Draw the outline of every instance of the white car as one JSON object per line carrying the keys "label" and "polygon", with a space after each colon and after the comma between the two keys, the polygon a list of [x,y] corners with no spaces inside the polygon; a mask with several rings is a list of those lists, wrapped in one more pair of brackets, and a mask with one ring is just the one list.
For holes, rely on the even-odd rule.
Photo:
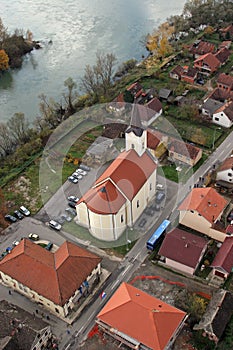
{"label": "white car", "polygon": [[87,172],[79,168],[75,170],[77,171],[76,172],[81,174],[83,176],[87,175]]}
{"label": "white car", "polygon": [[39,235],[34,233],[31,233],[28,235],[29,239],[36,241],[40,240],[39,239]]}
{"label": "white car", "polygon": [[61,228],[61,224],[60,224],[54,220],[52,220],[49,222],[49,226],[54,229],[59,231]]}
{"label": "white car", "polygon": [[73,177],[79,180],[83,179],[82,178],[82,175],[80,173],[74,172],[72,175]]}
{"label": "white car", "polygon": [[30,215],[30,211],[25,207],[24,206],[20,206],[19,211],[26,216],[29,216]]}
{"label": "white car", "polygon": [[20,242],[16,240],[12,242],[13,247],[14,246],[17,246],[19,243]]}
{"label": "white car", "polygon": [[68,179],[69,181],[75,184],[78,183],[78,179],[73,176],[69,176]]}

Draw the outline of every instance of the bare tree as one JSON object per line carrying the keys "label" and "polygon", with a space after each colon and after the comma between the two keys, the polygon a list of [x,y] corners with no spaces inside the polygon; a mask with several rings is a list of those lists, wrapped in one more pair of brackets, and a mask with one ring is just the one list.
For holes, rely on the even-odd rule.
{"label": "bare tree", "polygon": [[7,126],[12,136],[13,137],[17,144],[21,144],[25,143],[30,140],[30,133],[31,129],[29,127],[29,123],[24,114],[22,113],[15,113],[9,120],[7,123]]}
{"label": "bare tree", "polygon": [[67,104],[68,108],[68,114],[71,114],[75,112],[75,109],[72,102],[73,98],[73,94],[75,89],[77,86],[76,84],[70,76],[69,78],[65,80],[64,84],[68,89],[68,95],[67,97],[64,93],[64,98]]}
{"label": "bare tree", "polygon": [[0,123],[0,151],[3,156],[9,155],[10,154],[15,150],[16,144],[16,143],[12,137],[11,133],[9,129],[5,123]]}

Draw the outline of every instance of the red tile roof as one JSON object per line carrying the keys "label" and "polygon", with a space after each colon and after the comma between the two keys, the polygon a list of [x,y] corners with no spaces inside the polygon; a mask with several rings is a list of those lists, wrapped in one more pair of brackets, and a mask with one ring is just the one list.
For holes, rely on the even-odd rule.
{"label": "red tile roof", "polygon": [[182,141],[177,140],[173,139],[170,143],[168,149],[171,152],[175,152],[182,155],[194,160],[196,159],[201,149],[197,147],[191,145]]}
{"label": "red tile roof", "polygon": [[211,267],[220,268],[224,270],[225,272],[229,273],[232,271],[233,265],[233,237],[226,237],[223,243],[215,257],[213,262],[211,265]]}
{"label": "red tile roof", "polygon": [[217,219],[222,212],[226,206],[228,202],[214,189],[210,187],[205,188],[194,188],[181,204],[178,209],[187,211],[188,210],[192,210],[196,211],[200,214],[207,220],[212,223]]}
{"label": "red tile roof", "polygon": [[213,44],[209,42],[204,41],[200,41],[197,46],[195,43],[191,48],[190,51],[194,54],[203,55],[212,52],[214,52],[215,48],[214,44]]}
{"label": "red tile roof", "polygon": [[149,101],[145,106],[146,107],[152,110],[151,112],[154,111],[157,113],[159,113],[162,109],[162,104],[157,97],[155,97]]}
{"label": "red tile roof", "polygon": [[217,81],[218,84],[224,85],[230,87],[232,87],[233,85],[233,77],[230,75],[224,73],[220,73],[222,74],[219,74]]}
{"label": "red tile roof", "polygon": [[172,69],[169,74],[171,75],[174,74],[178,75],[180,77],[184,70],[182,66],[178,65]]}
{"label": "red tile roof", "polygon": [[222,163],[218,169],[217,171],[219,172],[220,171],[228,170],[232,169],[233,171],[233,157],[228,157],[230,158],[226,158]]}
{"label": "red tile roof", "polygon": [[54,302],[55,304],[63,306],[97,266],[102,260],[100,257],[70,242],[64,242],[55,253],[50,252],[27,239],[23,239],[0,263],[0,271],[10,276],[14,279],[36,292],[40,295]]}
{"label": "red tile roof", "polygon": [[216,52],[215,57],[222,63],[220,64],[224,64],[228,59],[230,55],[230,51],[226,48],[222,48],[217,51],[219,52]]}
{"label": "red tile roof", "polygon": [[[155,162],[152,158],[149,152],[144,152],[140,157],[135,150],[131,149],[131,150],[122,152],[111,164],[98,179],[92,189],[91,189],[80,199],[78,203],[85,202],[88,208],[93,211],[100,214],[107,214],[116,213],[122,206],[126,199],[132,200],[155,170],[157,166]],[[106,190],[103,190],[104,186]]]}
{"label": "red tile roof", "polygon": [[147,148],[155,150],[160,143],[162,139],[162,134],[159,132],[155,130],[151,129],[147,129]]}
{"label": "red tile roof", "polygon": [[174,229],[166,235],[159,251],[159,255],[161,255],[165,257],[180,263],[189,267],[196,268],[200,258],[203,250],[207,245],[208,242],[203,238],[177,228]]}
{"label": "red tile roof", "polygon": [[186,313],[174,307],[169,305],[158,299],[126,283],[122,283],[121,285],[100,312],[96,318],[113,328],[138,341],[153,350],[163,350],[185,317]]}
{"label": "red tile roof", "polygon": [[143,88],[141,84],[137,82],[136,82],[132,84],[127,88],[127,91],[130,91],[133,95],[136,98],[140,96],[143,91]]}
{"label": "red tile roof", "polygon": [[220,66],[220,62],[212,53],[208,53],[206,54],[201,56],[194,61],[194,65],[197,64],[199,64],[199,61],[202,65],[206,65],[212,70],[210,71],[215,71]]}

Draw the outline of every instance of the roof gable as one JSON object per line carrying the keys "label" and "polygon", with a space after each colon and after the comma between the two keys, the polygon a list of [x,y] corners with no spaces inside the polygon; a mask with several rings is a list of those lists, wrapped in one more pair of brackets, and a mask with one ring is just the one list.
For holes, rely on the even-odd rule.
{"label": "roof gable", "polygon": [[195,210],[207,220],[212,223],[216,220],[223,211],[227,204],[227,202],[221,195],[217,193],[217,191],[210,187],[205,188],[193,188],[189,194],[184,200],[181,204],[178,209],[187,211],[190,210]]}
{"label": "roof gable", "polygon": [[177,140],[173,139],[170,143],[168,148],[170,152],[175,152],[179,154],[190,158],[194,160],[195,160],[198,155],[200,151],[200,148],[196,147],[182,141]]}
{"label": "roof gable", "polygon": [[232,271],[233,265],[233,237],[226,237],[223,243],[215,257],[213,263],[212,261],[211,267],[218,267],[222,268],[228,273],[230,273]]}
{"label": "roof gable", "polygon": [[152,349],[157,350],[164,349],[177,328],[180,324],[186,315],[183,311],[179,310],[174,307],[169,305],[158,299],[149,295],[142,291],[126,283],[122,283],[121,285],[108,302],[103,308],[98,315],[97,318],[112,327],[137,340]]}
{"label": "roof gable", "polygon": [[199,64],[199,62],[210,67],[212,71],[213,70],[219,68],[220,62],[212,53],[208,53],[206,54],[201,56],[194,61],[194,64]]}
{"label": "roof gable", "polygon": [[13,249],[11,254],[7,255],[0,263],[0,271],[10,276],[29,288],[48,299],[59,305],[64,305],[84,281],[93,270],[100,262],[101,258],[94,254],[70,242],[64,242],[55,253],[49,252],[37,244],[32,242],[27,239],[23,239],[18,246]]}
{"label": "roof gable", "polygon": [[233,170],[233,157],[228,157],[230,158],[226,158],[222,163],[217,171],[220,172],[220,171],[229,170]]}

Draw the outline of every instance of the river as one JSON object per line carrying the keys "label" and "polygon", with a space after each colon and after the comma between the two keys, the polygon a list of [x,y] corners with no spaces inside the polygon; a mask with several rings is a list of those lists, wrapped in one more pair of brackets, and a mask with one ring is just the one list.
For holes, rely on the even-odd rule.
{"label": "river", "polygon": [[[39,101],[38,96],[42,93],[59,101],[65,89],[64,82],[68,77],[72,77],[78,86],[86,64],[95,64],[95,51],[111,52],[115,54],[118,60],[118,64],[131,58],[141,59],[142,55],[147,53],[139,41],[172,14],[181,14],[185,0],[99,0],[0,0],[1,11],[0,15],[4,25],[11,34],[18,27],[26,32],[28,28],[33,34],[33,39],[41,41],[43,46],[42,50],[35,50],[25,57],[22,68],[4,73],[0,78],[0,121],[7,121],[15,112],[23,112],[31,122],[39,113]],[[52,44],[48,44],[51,39]]]}

